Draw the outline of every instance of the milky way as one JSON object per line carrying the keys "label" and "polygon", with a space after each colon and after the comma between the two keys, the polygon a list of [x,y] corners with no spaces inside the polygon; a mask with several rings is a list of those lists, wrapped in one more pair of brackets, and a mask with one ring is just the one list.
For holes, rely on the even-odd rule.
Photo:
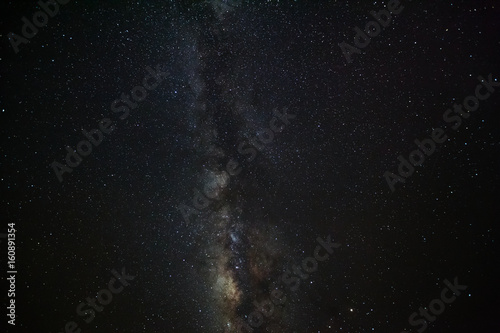
{"label": "milky way", "polygon": [[[77,333],[199,333],[317,333],[408,332],[427,325],[426,332],[498,332],[498,266],[499,130],[499,5],[494,1],[350,1],[148,0],[66,1],[42,24],[45,1],[2,1],[3,28],[1,123],[2,177],[2,218],[16,229],[16,325],[20,332],[48,332],[73,331]],[[445,311],[426,322],[411,320],[422,311],[437,311],[432,305],[446,283],[456,279],[468,288]],[[488,79],[488,99],[469,112],[448,110],[474,92],[482,77]],[[65,155],[81,153],[83,145],[93,150],[59,180],[51,165],[68,163]],[[144,96],[133,95],[151,69],[162,69],[161,81]],[[426,162],[415,166],[410,179],[397,169],[402,158],[408,158],[406,166],[420,153]],[[438,127],[449,137],[432,148],[421,147]],[[116,271],[133,275],[125,289],[106,298],[118,285]],[[13,49],[12,35],[26,35],[27,24],[38,24],[38,29]],[[367,45],[353,39],[368,25],[374,27],[382,20],[380,32],[366,32]],[[383,175],[388,170],[399,177],[393,192]],[[114,130],[105,132],[98,124],[103,118]],[[453,120],[464,116],[463,124],[453,129]],[[0,245],[6,245],[5,231],[0,231]]]}
{"label": "milky way", "polygon": [[[274,272],[280,249],[270,248],[265,244],[272,244],[280,230],[265,230],[270,221],[259,221],[259,215],[242,214],[243,209],[247,209],[245,196],[238,187],[238,175],[231,176],[220,166],[225,166],[229,156],[238,156],[240,161],[246,158],[234,149],[218,147],[219,133],[226,137],[230,134],[236,143],[246,141],[251,133],[256,131],[265,113],[254,110],[245,83],[245,79],[237,61],[232,61],[237,55],[227,40],[234,38],[226,31],[226,27],[234,17],[233,11],[238,10],[236,1],[227,6],[224,2],[212,2],[217,19],[199,28],[188,26],[190,38],[185,45],[186,69],[192,94],[192,110],[195,120],[192,125],[195,148],[199,155],[198,165],[199,175],[198,183],[201,188],[210,188],[210,205],[194,223],[199,237],[204,240],[198,244],[205,250],[200,252],[198,259],[207,263],[208,270],[202,272],[204,281],[209,284],[213,299],[210,306],[215,314],[214,323],[217,327],[224,328],[224,332],[238,332],[237,328],[252,311],[252,302],[264,286]],[[238,129],[229,134],[228,124]],[[272,118],[272,113],[268,111],[268,117]],[[230,181],[237,186],[229,186]]]}

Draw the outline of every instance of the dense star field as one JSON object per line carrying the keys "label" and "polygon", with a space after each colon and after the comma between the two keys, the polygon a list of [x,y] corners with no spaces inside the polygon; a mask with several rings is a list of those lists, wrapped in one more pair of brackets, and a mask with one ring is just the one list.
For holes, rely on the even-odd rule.
{"label": "dense star field", "polygon": [[157,332],[188,333],[325,333],[500,332],[499,250],[500,148],[500,5],[495,1],[250,1],[246,0],[152,1],[43,0],[2,2],[1,42],[1,230],[3,322],[6,332],[119,333]]}

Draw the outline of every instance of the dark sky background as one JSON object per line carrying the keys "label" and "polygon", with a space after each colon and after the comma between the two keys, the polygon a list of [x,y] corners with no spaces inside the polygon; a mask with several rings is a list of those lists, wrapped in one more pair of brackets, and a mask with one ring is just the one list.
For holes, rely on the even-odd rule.
{"label": "dark sky background", "polygon": [[[379,332],[383,333],[418,332],[420,326],[410,326],[408,316],[441,295],[445,279],[469,286],[425,331],[500,333],[499,251],[500,87],[454,132],[443,120],[443,112],[473,93],[480,77],[500,77],[500,5],[495,1],[402,1],[403,11],[348,64],[338,44],[342,42],[353,44],[354,26],[365,27],[371,10],[381,11],[387,2],[351,1],[68,1],[16,55],[7,36],[11,32],[21,35],[23,15],[30,19],[39,8],[34,1],[3,1],[0,8],[2,14],[0,70],[1,172],[1,233],[7,233],[7,223],[16,223],[16,325],[7,327],[7,332],[61,332],[69,320],[77,323],[81,333],[190,332],[236,332],[235,325],[254,310],[253,301],[268,299],[273,287],[282,290],[288,299],[253,332]],[[392,193],[384,177],[385,171],[397,172],[399,154],[407,157],[416,147],[413,140],[426,138],[439,126],[449,135],[404,184],[397,183]],[[75,147],[102,118],[111,118],[115,127],[81,164],[59,182],[50,164],[55,161],[65,164],[66,146]],[[341,246],[293,291],[277,282],[288,268],[313,255],[318,239],[329,236]],[[107,286],[114,270],[123,270],[136,277],[89,323],[76,313],[77,306]],[[142,83],[148,68],[160,66],[169,75],[122,121],[110,108],[112,102]],[[274,109],[297,116],[251,161],[238,152],[238,145],[268,128]],[[178,208],[180,204],[192,206],[193,189],[224,181],[214,201],[187,224]],[[223,172],[230,159],[237,160],[242,172],[225,180]],[[2,278],[2,305],[7,304],[7,285]],[[7,260],[6,240],[1,241],[2,263]],[[7,266],[2,264],[2,276],[6,277]]]}

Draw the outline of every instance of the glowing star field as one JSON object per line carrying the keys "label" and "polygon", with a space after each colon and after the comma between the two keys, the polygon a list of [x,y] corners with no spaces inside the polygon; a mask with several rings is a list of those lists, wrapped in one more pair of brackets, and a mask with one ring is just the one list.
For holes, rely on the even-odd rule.
{"label": "glowing star field", "polygon": [[2,2],[0,130],[2,151],[0,251],[2,261],[0,290],[4,299],[3,332],[120,333],[375,333],[500,332],[498,277],[498,230],[500,175],[500,87],[500,7],[496,1],[422,2],[403,0],[374,1],[122,0],[39,0]]}

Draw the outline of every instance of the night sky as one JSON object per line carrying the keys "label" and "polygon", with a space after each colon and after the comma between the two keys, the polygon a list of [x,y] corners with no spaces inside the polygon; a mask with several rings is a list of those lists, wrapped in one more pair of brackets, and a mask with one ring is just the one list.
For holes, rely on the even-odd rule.
{"label": "night sky", "polygon": [[[301,333],[500,332],[499,250],[500,194],[500,5],[495,1],[277,1],[209,0],[202,1],[60,0],[58,6],[34,1],[3,1],[0,37],[1,200],[2,324],[10,332],[89,333],[117,332],[228,333],[238,332]],[[8,238],[12,222],[15,230],[15,296],[9,296]],[[9,324],[7,305],[15,298],[15,325]],[[33,15],[44,8],[50,14]]]}

